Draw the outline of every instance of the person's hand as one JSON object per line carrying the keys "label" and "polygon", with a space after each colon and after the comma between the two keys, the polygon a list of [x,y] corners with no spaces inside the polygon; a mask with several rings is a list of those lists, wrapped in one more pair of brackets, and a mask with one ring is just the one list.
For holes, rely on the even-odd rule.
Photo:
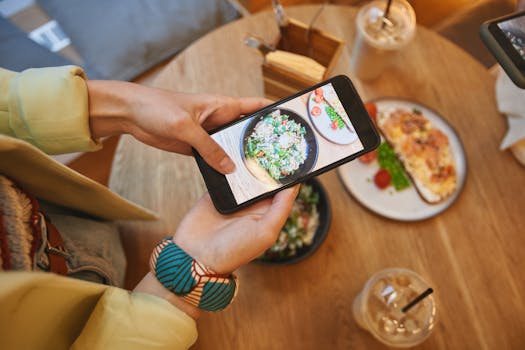
{"label": "person's hand", "polygon": [[[179,226],[173,238],[174,242],[196,260],[202,263],[218,273],[229,273],[259,256],[275,242],[289,215],[299,190],[299,185],[282,191],[277,194],[271,199],[264,200],[236,213],[229,215],[222,215],[215,210],[210,198],[207,194],[201,199],[185,217]],[[158,280],[150,271],[135,288],[134,291],[155,295],[166,300],[196,320],[199,315],[199,309],[169,291]]]}
{"label": "person's hand", "polygon": [[284,225],[289,215],[299,190],[299,184],[278,193],[272,198],[257,203],[247,208],[230,215],[223,215],[217,212],[212,203],[209,195],[205,195],[184,218],[174,235],[173,241],[195,259],[219,273],[229,273],[259,256],[275,242],[281,229]]}
{"label": "person's hand", "polygon": [[91,131],[94,138],[98,138],[117,134],[128,133],[144,143],[160,149],[183,154],[191,155],[191,147],[195,148],[208,164],[221,173],[229,173],[235,171],[235,166],[233,162],[219,145],[210,137],[206,131],[217,127],[235,119],[241,115],[253,112],[268,105],[272,102],[263,98],[235,98],[217,95],[177,93],[130,83],[111,81],[88,81],[90,124]]}

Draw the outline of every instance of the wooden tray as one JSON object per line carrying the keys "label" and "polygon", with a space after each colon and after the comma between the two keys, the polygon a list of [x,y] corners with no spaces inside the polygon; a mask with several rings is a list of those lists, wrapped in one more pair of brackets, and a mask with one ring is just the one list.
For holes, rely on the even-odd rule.
{"label": "wooden tray", "polygon": [[[276,45],[277,49],[307,56],[315,60],[326,68],[326,70],[322,80],[328,79],[340,55],[344,45],[344,41],[318,29],[312,28],[308,34],[308,25],[294,19],[290,19],[287,29],[284,35],[280,37]],[[275,100],[286,97],[320,82],[315,79],[308,79],[303,76],[299,76],[284,70],[265,61],[262,66],[263,77],[266,97]]]}

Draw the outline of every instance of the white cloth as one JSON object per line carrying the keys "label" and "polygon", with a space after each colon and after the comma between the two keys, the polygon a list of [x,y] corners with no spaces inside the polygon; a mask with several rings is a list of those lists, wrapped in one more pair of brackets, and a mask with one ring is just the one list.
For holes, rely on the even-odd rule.
{"label": "white cloth", "polygon": [[504,150],[512,146],[512,145],[525,138],[525,90],[517,87],[510,79],[505,72],[500,69],[499,75],[496,84],[496,99],[499,111],[507,116],[508,126],[508,130],[501,143],[500,150]]}

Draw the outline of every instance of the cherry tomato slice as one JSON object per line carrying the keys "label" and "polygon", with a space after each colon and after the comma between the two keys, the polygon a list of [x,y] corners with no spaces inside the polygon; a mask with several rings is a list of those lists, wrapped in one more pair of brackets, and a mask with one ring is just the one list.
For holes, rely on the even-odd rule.
{"label": "cherry tomato slice", "polygon": [[359,160],[363,163],[367,164],[370,163],[377,158],[377,151],[375,150],[372,151],[359,157]]}
{"label": "cherry tomato slice", "polygon": [[323,92],[322,88],[318,88],[314,90],[315,95],[323,97],[321,96],[323,96]]}
{"label": "cherry tomato slice", "polygon": [[380,169],[375,175],[374,178],[374,182],[378,188],[383,189],[384,189],[390,185],[391,180],[391,176],[388,171],[384,169]]}
{"label": "cherry tomato slice", "polygon": [[338,126],[337,121],[333,121],[331,124],[331,128],[334,130],[337,130],[338,128]]}
{"label": "cherry tomato slice", "polygon": [[323,101],[323,97],[318,95],[316,95],[314,99],[315,102],[317,103],[321,103]]}
{"label": "cherry tomato slice", "polygon": [[314,106],[311,111],[312,116],[318,116],[320,115],[322,111],[321,111],[320,107],[316,106]]}
{"label": "cherry tomato slice", "polygon": [[374,122],[374,123],[376,122],[377,108],[376,104],[372,102],[369,102],[365,104],[365,107],[370,117]]}

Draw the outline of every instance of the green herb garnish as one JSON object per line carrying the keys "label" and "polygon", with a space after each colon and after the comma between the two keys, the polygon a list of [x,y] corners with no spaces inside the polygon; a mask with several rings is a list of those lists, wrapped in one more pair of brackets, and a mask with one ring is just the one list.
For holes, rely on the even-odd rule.
{"label": "green herb garnish", "polygon": [[404,189],[410,187],[410,183],[405,173],[401,164],[397,158],[393,150],[388,143],[384,142],[377,148],[377,157],[379,164],[380,168],[387,170],[390,174],[392,183],[395,189],[399,191]]}
{"label": "green herb garnish", "polygon": [[344,122],[340,116],[332,107],[326,105],[325,110],[330,119],[332,123],[335,122],[337,126],[338,129],[341,129],[345,127],[345,123]]}

